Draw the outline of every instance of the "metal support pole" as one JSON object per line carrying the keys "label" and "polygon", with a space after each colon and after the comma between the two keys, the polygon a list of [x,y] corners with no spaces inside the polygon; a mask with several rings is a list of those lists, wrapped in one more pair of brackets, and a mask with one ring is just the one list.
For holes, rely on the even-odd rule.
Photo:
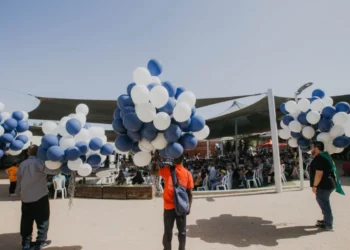
{"label": "metal support pole", "polygon": [[238,126],[237,119],[235,119],[235,154],[236,166],[238,167],[239,160],[238,151]]}
{"label": "metal support pole", "polygon": [[274,97],[272,89],[268,89],[267,94],[268,98],[268,102],[270,121],[271,133],[273,148],[273,160],[275,176],[275,180],[276,192],[281,194],[282,190],[281,169],[280,164],[280,156],[279,149],[278,132],[276,118],[276,113]]}
{"label": "metal support pole", "polygon": [[211,158],[210,157],[210,149],[209,140],[206,141],[207,151],[207,159]]}
{"label": "metal support pole", "polygon": [[[299,161],[299,167],[300,183],[300,190],[303,190],[304,188],[304,173],[303,162],[302,151],[300,147],[298,147]],[[295,96],[295,101],[297,104],[298,100],[298,94],[296,91]]]}

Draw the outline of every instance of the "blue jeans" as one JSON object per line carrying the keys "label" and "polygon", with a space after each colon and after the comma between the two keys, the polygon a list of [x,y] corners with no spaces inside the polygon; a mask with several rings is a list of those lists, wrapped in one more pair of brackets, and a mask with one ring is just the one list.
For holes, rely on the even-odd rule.
{"label": "blue jeans", "polygon": [[317,189],[316,195],[316,199],[322,211],[322,213],[324,217],[325,225],[329,227],[333,227],[333,218],[332,211],[330,203],[330,196],[331,194],[334,190]]}

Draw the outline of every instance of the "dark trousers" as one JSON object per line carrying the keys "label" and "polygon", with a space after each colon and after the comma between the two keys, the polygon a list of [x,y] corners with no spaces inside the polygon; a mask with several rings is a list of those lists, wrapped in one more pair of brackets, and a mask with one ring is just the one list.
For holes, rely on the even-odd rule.
{"label": "dark trousers", "polygon": [[17,182],[10,182],[9,193],[10,194],[14,194],[16,189],[16,186]]}
{"label": "dark trousers", "polygon": [[330,201],[330,196],[333,191],[334,190],[317,189],[316,195],[316,199],[322,211],[322,213],[324,217],[325,225],[329,227],[333,227],[333,218],[331,206]]}
{"label": "dark trousers", "polygon": [[171,245],[173,233],[173,230],[175,219],[178,230],[179,250],[185,250],[186,238],[186,215],[181,216],[177,216],[174,209],[171,210],[164,210],[164,229],[163,242],[164,250],[171,250]]}
{"label": "dark trousers", "polygon": [[26,203],[22,202],[22,211],[21,226],[22,246],[30,244],[32,237],[33,226],[34,220],[38,228],[37,236],[37,243],[45,242],[47,239],[47,235],[49,227],[49,222],[50,212],[49,201],[48,196],[44,196],[44,197],[35,202],[30,203]]}

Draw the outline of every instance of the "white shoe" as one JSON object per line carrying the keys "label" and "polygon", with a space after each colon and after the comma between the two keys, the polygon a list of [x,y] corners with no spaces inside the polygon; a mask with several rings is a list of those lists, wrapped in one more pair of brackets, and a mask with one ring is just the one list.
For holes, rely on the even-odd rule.
{"label": "white shoe", "polygon": [[19,196],[17,194],[10,194],[11,197]]}

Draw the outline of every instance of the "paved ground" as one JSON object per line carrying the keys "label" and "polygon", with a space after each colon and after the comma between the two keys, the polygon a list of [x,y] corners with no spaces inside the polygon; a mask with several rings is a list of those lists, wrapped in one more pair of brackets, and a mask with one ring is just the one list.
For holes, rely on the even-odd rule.
{"label": "paved ground", "polygon": [[[350,249],[350,201],[349,196],[332,195],[332,200],[335,217],[336,232],[323,232],[313,227],[314,222],[322,216],[309,187],[304,191],[287,192],[280,194],[270,194],[214,198],[195,199],[192,212],[188,219],[188,233],[187,250],[195,250],[234,249],[238,248],[253,249],[319,249]],[[51,200],[51,222],[49,236],[53,243],[47,250],[113,250],[117,249],[134,250],[158,250],[162,249],[161,241],[163,229],[162,222],[162,199],[147,201],[125,201],[76,199],[72,209],[68,210],[68,200]],[[20,249],[19,241],[20,202],[7,196],[7,185],[5,180],[0,180],[0,250],[11,250]],[[350,194],[350,178],[343,179],[345,191]],[[177,240],[174,229],[173,249],[177,249]]]}

